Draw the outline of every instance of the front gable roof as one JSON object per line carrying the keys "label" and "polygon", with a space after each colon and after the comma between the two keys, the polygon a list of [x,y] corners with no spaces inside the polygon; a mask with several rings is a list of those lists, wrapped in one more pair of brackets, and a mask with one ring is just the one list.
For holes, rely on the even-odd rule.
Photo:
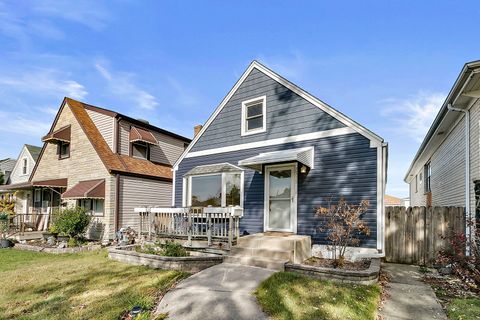
{"label": "front gable roof", "polygon": [[[86,109],[93,107],[67,97],[63,101],[60,109],[51,127],[49,133],[53,132],[56,123],[64,107],[69,107],[94,149],[107,169],[111,173],[118,173],[140,175],[155,178],[170,180],[172,179],[172,174],[169,166],[159,164],[155,164],[147,160],[135,158],[124,155],[117,154],[112,151],[106,142],[98,129],[86,111]],[[39,158],[31,175],[30,180],[31,181],[45,149],[46,143],[41,150]]]}
{"label": "front gable roof", "polygon": [[224,98],[220,104],[208,119],[203,127],[173,166],[177,168],[179,164],[192,149],[225,106],[253,70],[256,69],[287,88],[345,125],[368,139],[376,144],[380,144],[385,140],[374,133],[325,103],[294,84],[282,77],[278,74],[256,61],[254,60],[229,92]]}

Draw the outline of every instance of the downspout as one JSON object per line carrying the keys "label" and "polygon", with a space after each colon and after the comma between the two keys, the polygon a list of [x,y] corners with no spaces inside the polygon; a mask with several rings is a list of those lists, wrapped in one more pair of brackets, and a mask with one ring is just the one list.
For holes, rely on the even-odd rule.
{"label": "downspout", "polygon": [[115,206],[114,227],[115,229],[114,230],[115,234],[119,229],[119,218],[120,198],[119,200],[120,192],[120,176],[121,175],[117,174],[115,176]]}
{"label": "downspout", "polygon": [[[465,114],[465,176],[465,207],[467,220],[469,221],[471,220],[470,199],[470,110],[468,109],[466,110],[453,107],[452,104],[448,104],[447,109],[454,112],[461,112]],[[469,243],[471,243],[471,231],[467,224],[465,231],[468,240],[467,249],[467,254],[471,253],[470,252],[470,247]]]}

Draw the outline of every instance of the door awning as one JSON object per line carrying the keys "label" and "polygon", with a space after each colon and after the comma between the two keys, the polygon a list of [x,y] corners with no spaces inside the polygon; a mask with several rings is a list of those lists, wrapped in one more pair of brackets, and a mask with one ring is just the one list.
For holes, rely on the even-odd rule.
{"label": "door awning", "polygon": [[61,179],[57,179],[38,181],[34,181],[32,182],[32,186],[37,187],[51,187],[66,188],[67,186],[67,178],[59,178]]}
{"label": "door awning", "polygon": [[158,145],[158,142],[154,135],[149,131],[133,126],[132,125],[130,132],[129,138],[130,142],[135,142],[139,141],[150,144],[154,145]]}
{"label": "door awning", "polygon": [[241,160],[238,163],[239,166],[260,171],[262,170],[262,164],[270,164],[286,162],[292,161],[296,161],[310,168],[314,168],[314,147],[304,147],[306,148],[290,149],[265,153],[261,153],[255,156]]}
{"label": "door awning", "polygon": [[184,176],[186,176],[208,174],[227,172],[240,172],[243,170],[242,169],[236,166],[229,163],[220,163],[218,164],[204,165],[195,167],[188,171]]}
{"label": "door awning", "polygon": [[50,142],[55,143],[59,141],[66,142],[70,142],[71,138],[71,127],[72,126],[68,125],[57,130],[52,133],[47,134],[47,135],[42,138],[42,142]]}
{"label": "door awning", "polygon": [[105,199],[105,179],[97,179],[93,180],[83,181],[79,182],[71,188],[65,191],[62,195],[62,199]]}

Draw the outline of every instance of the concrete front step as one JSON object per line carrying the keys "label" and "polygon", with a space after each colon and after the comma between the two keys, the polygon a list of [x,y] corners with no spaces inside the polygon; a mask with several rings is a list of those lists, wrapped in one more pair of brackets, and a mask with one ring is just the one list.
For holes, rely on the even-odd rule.
{"label": "concrete front step", "polygon": [[231,255],[242,256],[247,256],[262,257],[276,259],[280,259],[290,261],[294,261],[294,250],[275,250],[258,248],[242,247],[236,246],[231,249]]}
{"label": "concrete front step", "polygon": [[234,255],[230,255],[224,259],[224,262],[227,263],[237,264],[264,268],[272,270],[283,271],[285,270],[285,264],[289,260],[281,259],[277,259],[261,257],[253,256]]}
{"label": "concrete front step", "polygon": [[[286,259],[294,263],[300,263],[311,256],[311,238],[308,236],[292,234],[282,234],[261,233],[240,237],[237,243],[236,248],[238,254],[243,254],[247,256],[256,256],[268,258],[275,258]],[[232,252],[235,253],[235,248]]]}

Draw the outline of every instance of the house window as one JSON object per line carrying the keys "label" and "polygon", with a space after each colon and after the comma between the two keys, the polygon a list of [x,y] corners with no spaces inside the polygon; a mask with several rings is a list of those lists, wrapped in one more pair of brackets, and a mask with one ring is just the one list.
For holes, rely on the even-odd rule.
{"label": "house window", "polygon": [[419,192],[418,191],[418,175],[416,175],[415,178],[415,193]]}
{"label": "house window", "polygon": [[22,161],[22,174],[25,175],[27,174],[28,170],[28,162],[27,158],[23,158]]}
{"label": "house window", "polygon": [[431,164],[430,162],[426,164],[424,168],[425,181],[425,185],[424,187],[425,193],[427,193],[431,192]]}
{"label": "house window", "polygon": [[149,160],[150,158],[150,148],[148,144],[143,142],[133,142],[131,145],[132,156],[136,158],[146,159]]}
{"label": "house window", "polygon": [[263,132],[267,131],[266,130],[266,96],[261,97],[242,102],[242,115],[241,134],[246,135]]}
{"label": "house window", "polygon": [[104,200],[102,199],[80,199],[82,200],[78,200],[78,206],[85,208],[87,212],[94,216],[103,216],[104,214]]}
{"label": "house window", "polygon": [[203,207],[208,206],[219,207],[243,205],[243,197],[242,172],[236,173],[220,173],[204,175],[192,176],[187,179],[188,190],[188,206],[198,206]]}
{"label": "house window", "polygon": [[70,144],[69,142],[59,141],[58,144],[58,149],[59,159],[64,159],[69,157],[70,155]]}

